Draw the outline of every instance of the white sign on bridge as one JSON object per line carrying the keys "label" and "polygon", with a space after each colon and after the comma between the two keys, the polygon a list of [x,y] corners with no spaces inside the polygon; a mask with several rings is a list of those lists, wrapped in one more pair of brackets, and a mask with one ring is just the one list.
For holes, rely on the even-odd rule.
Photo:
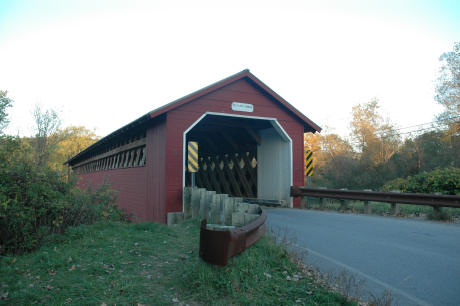
{"label": "white sign on bridge", "polygon": [[239,102],[232,102],[232,110],[236,111],[249,112],[253,112],[254,108],[252,104],[243,103]]}

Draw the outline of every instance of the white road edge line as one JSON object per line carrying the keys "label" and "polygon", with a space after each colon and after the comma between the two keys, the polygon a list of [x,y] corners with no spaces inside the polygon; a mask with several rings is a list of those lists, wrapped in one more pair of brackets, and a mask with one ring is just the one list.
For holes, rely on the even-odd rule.
{"label": "white road edge line", "polygon": [[433,306],[430,304],[403,291],[375,278],[356,269],[348,265],[327,256],[319,253],[315,251],[308,248],[303,247],[297,244],[294,245],[300,248],[306,250],[306,251],[333,263],[341,267],[351,271],[381,286],[410,300],[418,305],[427,306]]}

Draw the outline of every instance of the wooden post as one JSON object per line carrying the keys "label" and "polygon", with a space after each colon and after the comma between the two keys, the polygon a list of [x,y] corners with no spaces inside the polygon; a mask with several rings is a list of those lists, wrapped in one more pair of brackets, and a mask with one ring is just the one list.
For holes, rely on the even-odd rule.
{"label": "wooden post", "polygon": [[234,205],[234,209],[236,209],[237,205],[243,201],[244,200],[240,197],[234,197],[232,198],[235,204]]}
{"label": "wooden post", "polygon": [[400,213],[400,205],[396,203],[391,203],[391,214],[395,216],[398,216]]}
{"label": "wooden post", "polygon": [[369,204],[369,201],[364,201],[364,213],[369,214],[371,214],[372,210],[372,208]]}
{"label": "wooden post", "polygon": [[200,210],[199,212],[200,218],[209,218],[210,204],[212,200],[212,195],[216,194],[216,192],[214,191],[206,191],[202,196],[200,202]]}
{"label": "wooden post", "polygon": [[177,224],[182,221],[183,221],[183,216],[184,216],[182,212],[171,212],[167,214],[167,226]]}
{"label": "wooden post", "polygon": [[[369,202],[370,201],[364,201],[364,213],[367,214],[371,214],[372,212],[372,208]],[[373,190],[367,189],[362,190],[365,191],[371,191]]]}
{"label": "wooden post", "polygon": [[307,197],[303,196],[302,198],[301,196],[301,208],[308,208],[308,202]]}
{"label": "wooden post", "polygon": [[346,211],[347,209],[347,205],[346,200],[340,199],[340,202],[341,204],[339,209],[342,211]]}
{"label": "wooden post", "polygon": [[[312,199],[313,198],[306,197],[302,197],[302,203],[301,203],[303,207],[301,208],[309,208],[311,206],[310,203]],[[307,182],[306,186],[307,188],[311,187],[311,176],[307,176]]]}
{"label": "wooden post", "polygon": [[231,198],[225,198],[224,201],[223,205],[224,223],[226,225],[232,225],[232,215],[234,208],[234,200]]}
{"label": "wooden post", "polygon": [[191,217],[191,202],[192,188],[188,187],[185,187],[184,190],[183,208],[184,212],[184,219],[187,219]]}
{"label": "wooden post", "polygon": [[[348,207],[347,206],[348,203],[346,202],[349,202],[343,199],[340,199],[340,202],[341,204],[339,209],[345,211],[346,211]],[[343,189],[339,189],[342,190],[347,190],[347,188],[341,188]]]}
{"label": "wooden post", "polygon": [[[323,210],[324,210],[325,207],[324,198],[319,198],[320,209]],[[328,189],[325,187],[317,187],[320,189]]]}
{"label": "wooden post", "polygon": [[[391,214],[395,216],[398,216],[400,213],[400,205],[396,203],[390,203],[391,205]],[[390,192],[400,193],[400,191],[398,190],[393,190]]]}
{"label": "wooden post", "polygon": [[[434,213],[438,215],[438,217],[440,217],[442,209],[440,206],[432,206],[433,208]],[[439,192],[437,192],[433,194],[441,195],[441,193]]]}
{"label": "wooden post", "polygon": [[222,194],[220,195],[219,212],[219,224],[225,224],[225,217],[224,212],[225,206],[225,202],[228,198],[228,195],[226,194]]}
{"label": "wooden post", "polygon": [[209,219],[210,221],[209,223],[215,224],[219,224],[220,218],[220,208],[219,210],[221,195],[219,194],[213,194],[212,197],[209,215]]}
{"label": "wooden post", "polygon": [[193,188],[192,191],[191,201],[192,211],[192,218],[198,218],[199,216],[200,201],[201,195],[205,189],[203,188]]}

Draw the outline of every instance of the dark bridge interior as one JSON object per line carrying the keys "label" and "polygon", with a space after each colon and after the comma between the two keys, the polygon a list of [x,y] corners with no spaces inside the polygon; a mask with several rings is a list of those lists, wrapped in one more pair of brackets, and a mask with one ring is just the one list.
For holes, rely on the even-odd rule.
{"label": "dark bridge interior", "polygon": [[[212,115],[208,115],[187,133],[186,141],[194,141],[198,142],[199,148],[199,171],[195,174],[197,187],[204,188],[208,190],[214,190],[218,193],[223,193],[239,197],[257,197],[257,146],[261,144],[260,130],[272,128],[272,125],[266,120],[258,120],[243,118]],[[186,187],[191,185],[191,175],[187,171],[186,176]]]}

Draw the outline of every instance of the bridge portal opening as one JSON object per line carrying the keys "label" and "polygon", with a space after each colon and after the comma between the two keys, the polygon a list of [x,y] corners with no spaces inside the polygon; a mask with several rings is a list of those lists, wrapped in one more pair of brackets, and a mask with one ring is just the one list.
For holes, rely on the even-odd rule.
{"label": "bridge portal opening", "polygon": [[291,205],[289,193],[292,182],[292,141],[276,120],[271,118],[258,118],[225,114],[209,113],[204,115],[184,133],[184,186],[191,186],[191,174],[187,170],[187,142],[196,141],[199,147],[199,170],[195,173],[196,186],[221,193],[236,197],[253,198],[268,200],[284,200]]}

